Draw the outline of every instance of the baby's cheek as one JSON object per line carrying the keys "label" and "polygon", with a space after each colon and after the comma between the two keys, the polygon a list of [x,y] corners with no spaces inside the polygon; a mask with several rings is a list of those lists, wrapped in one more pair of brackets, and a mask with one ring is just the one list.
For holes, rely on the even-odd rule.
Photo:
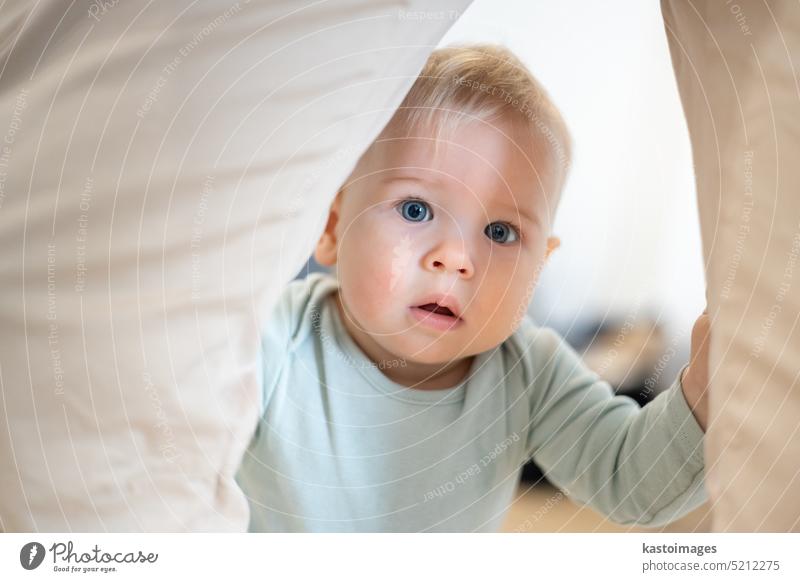
{"label": "baby's cheek", "polygon": [[373,308],[379,313],[387,313],[391,307],[397,307],[401,297],[400,291],[404,288],[402,282],[398,276],[390,270],[377,268],[373,271],[375,280],[374,291],[372,300]]}
{"label": "baby's cheek", "polygon": [[491,307],[487,306],[487,335],[492,337],[499,345],[514,333],[527,312],[528,303],[525,296],[524,290],[514,285],[510,285],[496,290],[496,295],[491,302]]}
{"label": "baby's cheek", "polygon": [[355,271],[357,280],[351,282],[351,287],[354,291],[354,298],[368,317],[372,319],[379,319],[388,312],[388,308],[396,304],[397,291],[401,288],[399,282],[395,282],[390,269],[383,260],[377,260],[373,257],[365,257]]}
{"label": "baby's cheek", "polygon": [[373,274],[375,283],[382,295],[396,294],[400,290],[404,288],[406,282],[412,271],[412,267],[415,261],[412,242],[408,234],[391,228],[392,224],[387,226],[383,231],[376,231],[369,241],[369,264],[364,266]]}

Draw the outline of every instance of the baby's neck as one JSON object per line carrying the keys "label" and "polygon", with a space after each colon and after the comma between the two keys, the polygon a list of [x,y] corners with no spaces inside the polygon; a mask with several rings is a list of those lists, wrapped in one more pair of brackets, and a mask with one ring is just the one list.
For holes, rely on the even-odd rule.
{"label": "baby's neck", "polygon": [[470,370],[474,355],[448,364],[435,364],[427,365],[408,362],[407,366],[383,370],[382,371],[388,378],[397,383],[414,389],[425,390],[434,390],[451,388],[456,386],[465,379]]}
{"label": "baby's neck", "polygon": [[350,318],[346,316],[338,291],[336,294],[335,301],[340,318],[348,334],[364,353],[378,368],[384,375],[394,382],[407,387],[420,390],[434,390],[451,388],[456,386],[465,379],[471,368],[474,356],[467,357],[444,364],[425,364],[404,360],[404,365],[400,366],[386,364],[397,360],[396,356],[386,351],[365,332],[352,325]]}

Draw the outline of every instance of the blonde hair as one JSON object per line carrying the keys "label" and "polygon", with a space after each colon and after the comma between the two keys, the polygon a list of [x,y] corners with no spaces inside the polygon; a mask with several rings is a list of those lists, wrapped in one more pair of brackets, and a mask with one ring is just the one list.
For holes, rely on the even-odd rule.
{"label": "blonde hair", "polygon": [[541,136],[547,144],[548,162],[555,172],[555,191],[550,193],[549,201],[554,213],[566,177],[571,159],[571,141],[567,127],[560,113],[543,88],[523,63],[508,49],[500,45],[476,44],[451,46],[434,51],[387,127],[407,133],[423,128],[434,131],[438,143],[445,133],[466,122],[481,121],[488,123],[503,118],[520,120],[528,124],[531,137]]}

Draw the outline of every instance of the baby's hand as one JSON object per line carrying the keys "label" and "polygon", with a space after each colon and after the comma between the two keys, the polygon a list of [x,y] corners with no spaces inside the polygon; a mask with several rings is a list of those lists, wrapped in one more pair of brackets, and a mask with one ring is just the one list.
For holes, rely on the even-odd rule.
{"label": "baby's hand", "polygon": [[708,380],[710,333],[710,320],[705,310],[696,321],[693,327],[691,339],[691,354],[689,366],[685,370],[681,379],[681,383],[684,395],[698,423],[705,432],[708,416]]}

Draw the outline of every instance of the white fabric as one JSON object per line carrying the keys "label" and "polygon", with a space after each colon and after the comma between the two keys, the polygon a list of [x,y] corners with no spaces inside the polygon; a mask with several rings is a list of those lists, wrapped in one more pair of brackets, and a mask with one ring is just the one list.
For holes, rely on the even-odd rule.
{"label": "white fabric", "polygon": [[692,2],[664,0],[661,7],[693,147],[712,327],[710,372],[712,421],[706,441],[707,483],[713,506],[714,531],[800,531],[800,329],[797,322],[800,315],[800,135],[800,5],[795,1]]}
{"label": "white fabric", "polygon": [[421,2],[224,2],[32,2],[9,0],[0,7],[0,317],[0,530],[244,531],[248,522],[247,503],[232,478],[255,426],[260,405],[257,376],[258,328],[285,284],[300,269],[322,229],[327,206],[364,149],[388,121],[429,54],[468,1]]}

